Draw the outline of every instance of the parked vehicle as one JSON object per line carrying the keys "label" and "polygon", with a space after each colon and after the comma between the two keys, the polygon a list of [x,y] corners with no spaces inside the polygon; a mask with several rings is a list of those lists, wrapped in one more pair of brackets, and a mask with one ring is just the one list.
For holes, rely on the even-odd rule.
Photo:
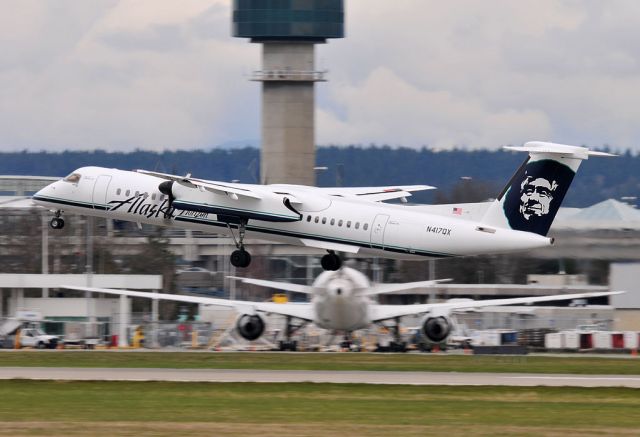
{"label": "parked vehicle", "polygon": [[39,328],[24,328],[20,330],[19,339],[21,347],[31,347],[41,349],[49,348],[50,349],[54,349],[58,346],[59,338],[56,336],[47,334]]}

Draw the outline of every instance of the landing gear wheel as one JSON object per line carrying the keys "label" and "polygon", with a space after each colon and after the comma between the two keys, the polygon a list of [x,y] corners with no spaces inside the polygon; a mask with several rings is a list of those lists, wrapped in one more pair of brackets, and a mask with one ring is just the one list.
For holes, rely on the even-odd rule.
{"label": "landing gear wheel", "polygon": [[332,271],[336,271],[340,269],[342,262],[339,256],[332,252],[331,252],[321,258],[321,265],[324,270]]}
{"label": "landing gear wheel", "polygon": [[251,262],[251,258],[250,253],[243,249],[239,249],[232,252],[230,259],[231,264],[235,267],[244,268],[248,267]]}
{"label": "landing gear wheel", "polygon": [[251,262],[251,256],[244,248],[243,242],[246,230],[247,220],[245,219],[240,219],[238,225],[238,239],[236,239],[235,235],[231,227],[229,222],[226,223],[227,226],[236,246],[237,250],[233,251],[230,258],[230,261],[233,266],[236,267],[244,268],[249,266]]}
{"label": "landing gear wheel", "polygon": [[50,223],[50,227],[57,230],[63,228],[65,224],[64,219],[63,219],[59,217],[55,217],[51,219]]}

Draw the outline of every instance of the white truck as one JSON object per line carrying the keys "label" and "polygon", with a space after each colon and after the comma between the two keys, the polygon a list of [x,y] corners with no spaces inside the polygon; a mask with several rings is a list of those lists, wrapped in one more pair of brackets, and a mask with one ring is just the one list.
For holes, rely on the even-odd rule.
{"label": "white truck", "polygon": [[20,330],[20,343],[21,347],[31,347],[41,349],[54,349],[58,346],[59,339],[56,335],[49,335],[42,331],[42,329],[29,327],[30,328],[24,328]]}

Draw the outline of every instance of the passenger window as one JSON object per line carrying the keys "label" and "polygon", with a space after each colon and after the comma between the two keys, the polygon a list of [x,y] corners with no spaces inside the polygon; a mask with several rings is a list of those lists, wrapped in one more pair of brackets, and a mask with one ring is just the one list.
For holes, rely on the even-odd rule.
{"label": "passenger window", "polygon": [[347,221],[346,226],[348,228],[352,227],[351,226],[351,221]]}
{"label": "passenger window", "polygon": [[159,201],[163,201],[164,200],[164,196],[162,193],[159,197]]}
{"label": "passenger window", "polygon": [[330,224],[332,227],[335,223],[335,219],[332,218],[330,222]]}
{"label": "passenger window", "polygon": [[154,202],[156,199],[156,194],[154,193],[152,193],[151,197]]}
{"label": "passenger window", "polygon": [[359,229],[360,224],[358,223],[360,222],[356,222],[355,225],[355,229]]}
{"label": "passenger window", "polygon": [[121,190],[119,187],[116,192],[116,195],[120,196],[119,195],[121,194]]}
{"label": "passenger window", "polygon": [[128,196],[130,195],[130,190],[126,190],[125,195]]}
{"label": "passenger window", "polygon": [[312,217],[310,215],[308,216],[307,217],[307,222],[310,222]]}
{"label": "passenger window", "polygon": [[328,218],[324,217],[322,219],[322,224],[326,224],[327,219]]}
{"label": "passenger window", "polygon": [[343,220],[339,220],[338,225],[340,228],[343,224]]}
{"label": "passenger window", "polygon": [[365,223],[363,227],[363,231],[364,230],[366,231],[368,228],[368,223]]}
{"label": "passenger window", "polygon": [[318,223],[319,222],[319,218],[320,217],[316,216],[314,221],[316,222],[314,223]]}
{"label": "passenger window", "polygon": [[63,181],[71,183],[78,183],[81,177],[82,176],[78,173],[72,173],[63,179]]}
{"label": "passenger window", "polygon": [[139,191],[136,191],[135,194],[136,198],[137,197],[140,195]]}

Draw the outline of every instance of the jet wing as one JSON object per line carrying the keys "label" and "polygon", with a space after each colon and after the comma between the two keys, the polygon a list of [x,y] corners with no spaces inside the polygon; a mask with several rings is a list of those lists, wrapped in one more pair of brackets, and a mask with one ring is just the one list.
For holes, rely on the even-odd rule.
{"label": "jet wing", "polygon": [[185,176],[180,176],[143,170],[138,169],[136,172],[176,182],[181,184],[198,188],[212,192],[216,194],[246,197],[257,199],[263,199],[262,195],[251,190],[240,184],[226,183],[193,178],[189,175]]}
{"label": "jet wing", "polygon": [[468,310],[490,306],[497,306],[519,304],[526,304],[565,300],[581,299],[614,295],[624,293],[624,291],[614,291],[610,292],[583,293],[517,298],[491,299],[476,301],[450,302],[427,304],[405,305],[372,305],[370,309],[372,322],[376,322],[404,316],[430,313],[434,311],[443,312],[458,310]]}
{"label": "jet wing", "polygon": [[256,285],[275,289],[300,293],[309,294],[313,294],[313,287],[297,284],[283,282],[263,280],[250,278],[246,278],[234,276],[226,276],[229,278],[239,280],[244,283]]}
{"label": "jet wing", "polygon": [[378,202],[388,200],[407,197],[411,196],[411,192],[435,189],[435,187],[426,185],[409,185],[407,186],[393,186],[371,187],[346,187],[318,188],[316,189],[323,193],[332,196],[357,198],[374,202]]}
{"label": "jet wing", "polygon": [[433,287],[439,283],[452,281],[449,277],[448,279],[443,279],[403,283],[373,284],[370,289],[366,290],[363,294],[368,296],[383,294],[393,293],[399,291],[411,290],[411,289],[427,287]]}
{"label": "jet wing", "polygon": [[257,302],[232,300],[195,296],[134,291],[130,290],[122,290],[88,287],[66,286],[60,286],[66,289],[123,296],[192,303],[207,305],[220,306],[233,308],[238,312],[242,314],[253,314],[256,312],[260,312],[276,314],[292,317],[309,321],[313,321],[314,317],[314,311],[311,303],[285,303],[281,304],[270,302]]}

